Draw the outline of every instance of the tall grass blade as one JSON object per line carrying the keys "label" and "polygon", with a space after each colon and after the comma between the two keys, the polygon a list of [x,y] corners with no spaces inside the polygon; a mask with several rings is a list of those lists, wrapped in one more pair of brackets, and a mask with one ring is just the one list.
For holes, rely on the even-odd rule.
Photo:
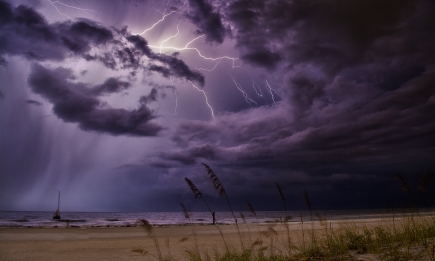
{"label": "tall grass blade", "polygon": [[307,206],[310,212],[310,216],[312,220],[312,214],[311,205],[308,194],[306,187],[304,190],[304,199],[305,203]]}
{"label": "tall grass blade", "polygon": [[407,184],[399,172],[396,172],[396,176],[399,181],[400,181],[402,188],[403,191],[408,194],[410,193],[410,190],[408,186],[407,185]]}
{"label": "tall grass blade", "polygon": [[250,211],[253,216],[257,217],[256,213],[253,207],[250,203],[251,202],[246,201],[248,206],[249,211]]}
{"label": "tall grass blade", "polygon": [[194,238],[195,248],[196,252],[199,257],[200,254],[198,244],[196,231],[194,226],[191,220],[189,212],[187,208],[183,203],[179,202],[180,205],[182,209],[184,215],[186,219],[188,219],[190,224],[192,228],[192,233]]}
{"label": "tall grass blade", "polygon": [[182,209],[183,213],[183,214],[185,217],[185,218],[190,220],[190,216],[188,211],[187,208],[183,203],[179,202],[180,205]]}
{"label": "tall grass blade", "polygon": [[207,164],[203,163],[201,164],[206,168],[207,172],[207,173],[210,177],[212,181],[213,186],[218,192],[219,196],[226,196],[226,192],[222,184],[215,173]]}
{"label": "tall grass blade", "polygon": [[243,213],[242,212],[238,212],[240,213],[240,216],[244,224],[245,223],[246,225],[246,222],[247,224],[246,219]]}
{"label": "tall grass blade", "polygon": [[425,197],[424,194],[428,192],[427,190],[427,186],[430,182],[430,176],[429,172],[424,172],[422,176],[419,181],[418,188],[417,188],[423,202],[429,215],[434,219],[433,215],[432,215]]}
{"label": "tall grass blade", "polygon": [[185,177],[185,180],[189,187],[193,193],[195,197],[195,199],[199,199],[202,198],[202,194],[197,188],[191,180]]}
{"label": "tall grass blade", "polygon": [[419,213],[417,207],[416,201],[413,195],[412,195],[410,190],[406,182],[399,172],[396,172],[396,176],[399,181],[400,181],[402,188],[402,189],[409,197],[412,203],[413,208],[417,215],[419,215]]}
{"label": "tall grass blade", "polygon": [[281,201],[283,201],[285,213],[285,216],[287,216],[286,201],[284,194],[281,188],[278,183],[275,183],[276,186],[280,196]]}
{"label": "tall grass blade", "polygon": [[212,212],[208,204],[205,199],[202,195],[202,194],[199,190],[194,184],[191,180],[185,177],[185,180],[189,187],[193,193],[195,197],[195,199],[203,199],[203,201],[205,204],[207,208],[211,215],[212,213]]}
{"label": "tall grass blade", "polygon": [[[204,197],[203,197],[201,192],[199,190],[194,184],[191,180],[185,177],[185,180],[192,192],[194,193],[195,199],[199,199],[201,198],[206,206],[211,215],[213,215],[213,213]],[[216,221],[215,225],[219,232],[223,240],[223,242],[227,251],[229,251],[229,249],[223,234],[222,231]]]}
{"label": "tall grass blade", "polygon": [[139,221],[143,224],[142,225],[145,229],[145,230],[149,236],[153,231],[153,229],[151,225],[148,220],[144,219],[143,219]]}
{"label": "tall grass blade", "polygon": [[147,219],[143,219],[139,221],[141,222],[141,223],[148,235],[149,236],[151,237],[153,241],[158,254],[158,260],[161,261],[163,260],[162,257],[160,246],[157,238],[155,234],[152,226]]}
{"label": "tall grass blade", "polygon": [[[246,202],[248,206],[248,208],[252,215],[256,218],[257,224],[259,223],[257,215],[255,210],[252,205],[251,205],[249,201],[246,201]],[[263,241],[261,234],[261,232],[259,226],[257,225],[258,232],[260,239],[260,245],[262,245]]]}
{"label": "tall grass blade", "polygon": [[281,188],[278,183],[275,183],[279,193],[280,197],[282,201],[285,201],[285,197],[283,193]]}
{"label": "tall grass blade", "polygon": [[237,221],[228,196],[225,190],[223,185],[218,178],[216,174],[207,164],[203,163],[201,164],[206,168],[207,172],[208,176],[209,175],[212,182],[213,186],[218,192],[219,196],[225,196],[228,205],[234,219],[238,233],[240,238],[240,242],[243,250],[244,252],[245,249],[240,231]]}

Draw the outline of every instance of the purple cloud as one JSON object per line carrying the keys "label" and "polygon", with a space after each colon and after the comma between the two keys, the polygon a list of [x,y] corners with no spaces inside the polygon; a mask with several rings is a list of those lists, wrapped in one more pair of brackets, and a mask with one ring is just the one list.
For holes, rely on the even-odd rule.
{"label": "purple cloud", "polygon": [[210,42],[215,42],[220,44],[224,41],[227,31],[223,25],[220,14],[214,10],[213,5],[206,0],[189,0],[189,4],[190,12],[186,16],[191,22],[197,26],[199,30],[199,34],[206,34],[206,40]]}
{"label": "purple cloud", "polygon": [[111,78],[101,85],[89,88],[90,92],[85,90],[88,88],[81,83],[73,83],[68,81],[69,71],[65,69],[50,70],[34,63],[28,82],[34,92],[40,94],[53,104],[53,112],[60,118],[67,122],[78,123],[81,129],[89,131],[94,131],[116,135],[141,136],[156,136],[163,128],[152,122],[156,117],[143,101],[136,109],[130,110],[110,108],[92,95],[88,95],[88,93],[101,93],[107,91],[113,91],[119,89],[119,82]]}

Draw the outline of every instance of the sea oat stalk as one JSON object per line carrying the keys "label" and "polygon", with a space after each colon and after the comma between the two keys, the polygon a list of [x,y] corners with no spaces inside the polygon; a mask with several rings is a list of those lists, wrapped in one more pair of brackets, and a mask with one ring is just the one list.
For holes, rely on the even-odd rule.
{"label": "sea oat stalk", "polygon": [[240,238],[240,242],[243,250],[245,249],[243,242],[238,224],[228,196],[223,185],[218,178],[216,174],[207,164],[203,163],[201,164],[206,168],[207,172],[208,176],[209,175],[212,182],[213,186],[218,192],[219,196],[225,196],[228,205],[234,219],[238,233]]}
{"label": "sea oat stalk", "polygon": [[[203,201],[205,204],[211,215],[213,215],[213,213],[210,208],[205,199],[200,191],[194,184],[191,180],[185,177],[185,180],[189,187],[193,193],[195,197],[195,199],[203,199]],[[215,225],[219,231],[224,243],[226,250],[229,251],[229,249],[223,234],[217,222],[216,221]]]}
{"label": "sea oat stalk", "polygon": [[276,186],[280,196],[281,201],[283,201],[285,213],[285,216],[287,216],[286,201],[284,194],[279,184],[277,183],[275,183]]}

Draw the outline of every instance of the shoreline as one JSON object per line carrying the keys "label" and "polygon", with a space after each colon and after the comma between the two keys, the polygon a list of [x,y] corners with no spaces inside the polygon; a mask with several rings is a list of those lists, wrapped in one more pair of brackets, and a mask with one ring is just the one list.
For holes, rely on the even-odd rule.
{"label": "shoreline", "polygon": [[[144,227],[138,226],[134,227],[90,227],[52,228],[0,227],[0,255],[3,260],[13,261],[24,260],[33,260],[37,261],[62,259],[66,261],[79,260],[156,260],[157,252],[155,242],[149,235]],[[177,260],[185,260],[186,252],[195,248],[195,241],[200,242],[200,249],[213,253],[213,251],[222,251],[224,248],[222,236],[216,226],[210,225],[160,225],[152,226],[153,236],[158,240],[162,254],[166,257],[171,257]],[[262,236],[264,240],[268,231],[275,231],[280,239],[284,239],[288,232],[295,241],[300,240],[302,231],[312,230],[320,234],[325,231],[325,226],[318,220],[306,222],[289,222],[286,227],[284,223],[239,224],[240,235],[246,243],[251,243]],[[340,229],[345,226],[355,224],[362,227],[389,226],[393,223],[393,218],[371,218],[373,219],[327,220],[327,229]],[[218,224],[228,245],[240,250],[239,232],[235,224]],[[402,217],[397,217],[394,222],[401,222]]]}
{"label": "shoreline", "polygon": [[[0,229],[11,228],[17,229],[20,228],[45,228],[43,229],[51,228],[55,229],[64,228],[118,228],[141,227],[140,219],[135,221],[113,220],[114,223],[97,225],[86,224],[87,220],[64,219],[60,220],[57,220],[49,225],[25,225],[30,220],[7,220],[10,222],[15,222],[18,224],[8,225],[4,225],[0,224]],[[325,221],[330,222],[344,222],[358,220],[362,221],[367,220],[375,220],[400,219],[413,216],[418,217],[424,217],[435,216],[435,214],[430,212],[417,214],[413,213],[392,214],[388,214],[358,217],[332,218],[316,217],[311,220],[307,219],[301,220],[297,218],[288,220],[287,224],[296,224]],[[153,227],[175,227],[182,226],[180,227],[191,226],[213,226],[212,223],[197,222],[187,223],[173,223],[161,224],[163,223],[154,224],[150,222]],[[265,225],[277,223],[282,223],[282,220],[277,219],[273,219],[262,222],[253,221],[249,222],[238,222],[239,225],[247,224],[250,225]],[[235,222],[218,222],[218,225],[224,226],[235,225]],[[121,224],[117,224],[114,222],[125,222]],[[52,220],[47,219],[48,222],[52,222]]]}

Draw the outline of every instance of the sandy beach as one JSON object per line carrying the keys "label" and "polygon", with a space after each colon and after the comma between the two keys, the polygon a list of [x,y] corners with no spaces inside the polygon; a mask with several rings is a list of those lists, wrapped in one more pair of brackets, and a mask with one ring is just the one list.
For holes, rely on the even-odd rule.
{"label": "sandy beach", "polygon": [[[113,228],[0,228],[0,252],[1,260],[6,260],[10,261],[15,260],[57,260],[61,257],[64,261],[72,260],[156,260],[157,253],[152,239],[148,236],[143,227],[117,227]],[[166,256],[171,255],[178,258],[182,258],[184,251],[193,248],[192,228],[185,226],[169,226],[167,227],[155,227],[154,231],[160,242],[163,255]],[[221,238],[215,226],[199,226],[195,228],[198,235],[198,239],[202,245],[206,244],[212,247]],[[232,234],[236,232],[233,226],[221,226],[226,236],[231,240]],[[149,252],[145,256],[132,250],[144,250]],[[167,246],[168,239],[170,247],[169,250]]]}
{"label": "sandy beach", "polygon": [[[0,252],[1,260],[9,261],[24,260],[86,260],[157,260],[157,252],[152,238],[148,235],[143,227],[84,228],[67,228],[0,228]],[[163,257],[185,260],[187,250],[193,250],[195,246],[193,234],[191,226],[166,226],[162,227],[154,227],[154,233],[158,239]],[[223,241],[217,227],[210,225],[194,226],[198,244],[202,252],[207,249],[211,255],[215,249],[223,249]],[[281,235],[287,234],[284,226],[279,224],[243,224],[239,225],[244,243],[249,244],[259,237],[258,231],[268,231],[270,226]],[[229,246],[240,249],[240,242],[235,225],[221,225],[220,227]],[[301,238],[301,225],[298,221],[289,225],[291,235],[297,240]],[[311,223],[304,223],[305,230],[313,228],[319,231],[325,229],[317,222]],[[350,221],[354,223],[370,225],[379,224],[379,219]],[[328,226],[338,228],[343,222],[330,222]],[[142,255],[143,250],[146,254]]]}

